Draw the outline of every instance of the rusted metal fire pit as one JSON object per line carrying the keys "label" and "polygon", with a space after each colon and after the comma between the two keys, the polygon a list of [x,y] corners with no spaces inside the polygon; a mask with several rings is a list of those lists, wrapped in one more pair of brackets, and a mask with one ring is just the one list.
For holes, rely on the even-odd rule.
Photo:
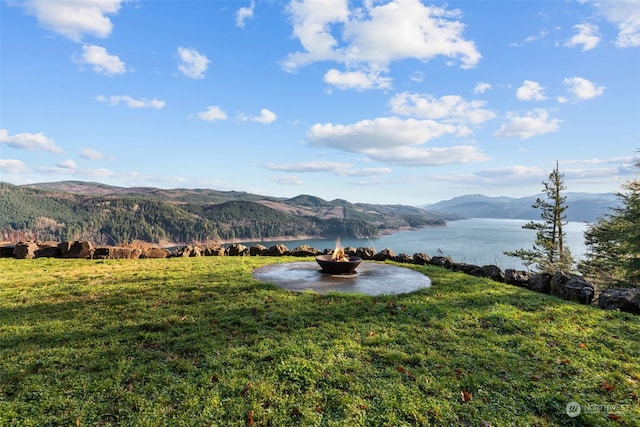
{"label": "rusted metal fire pit", "polygon": [[320,255],[316,257],[316,262],[321,266],[321,273],[335,275],[352,275],[357,274],[356,269],[361,262],[361,258],[360,257],[345,255],[345,257],[340,260],[332,259],[332,255]]}

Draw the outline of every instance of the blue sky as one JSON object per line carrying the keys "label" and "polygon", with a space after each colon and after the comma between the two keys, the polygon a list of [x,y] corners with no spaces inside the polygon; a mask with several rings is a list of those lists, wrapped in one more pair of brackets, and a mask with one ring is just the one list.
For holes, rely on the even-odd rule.
{"label": "blue sky", "polygon": [[235,190],[280,197],[310,194],[329,200],[341,198],[356,202],[421,205],[465,194],[520,197],[538,193],[557,160],[569,191],[616,192],[626,180],[637,178],[640,143],[640,1],[467,1],[433,2],[410,0],[349,2],[345,0],[274,1],[68,0],[0,0],[0,180],[16,184],[70,180],[94,181],[113,185]]}

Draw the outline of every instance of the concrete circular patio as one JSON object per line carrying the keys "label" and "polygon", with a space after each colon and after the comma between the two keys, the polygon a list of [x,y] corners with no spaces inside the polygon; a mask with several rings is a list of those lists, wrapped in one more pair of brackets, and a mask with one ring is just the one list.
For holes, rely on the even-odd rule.
{"label": "concrete circular patio", "polygon": [[255,269],[252,276],[258,280],[274,284],[288,290],[298,292],[310,291],[322,294],[330,292],[357,293],[373,295],[408,293],[431,286],[431,281],[429,277],[419,272],[408,268],[372,262],[362,262],[358,267],[355,275],[343,276],[335,276],[322,273],[317,263],[313,262],[299,262],[272,264]]}

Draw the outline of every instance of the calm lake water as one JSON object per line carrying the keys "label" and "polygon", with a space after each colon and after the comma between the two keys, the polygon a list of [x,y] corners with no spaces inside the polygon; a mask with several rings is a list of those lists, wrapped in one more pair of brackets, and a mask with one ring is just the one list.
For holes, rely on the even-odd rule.
{"label": "calm lake water", "polygon": [[[405,253],[411,255],[417,252],[424,252],[430,256],[443,255],[452,257],[454,261],[482,265],[493,264],[505,269],[511,268],[525,269],[518,258],[508,257],[502,252],[520,249],[531,249],[535,239],[535,231],[521,228],[530,221],[524,220],[475,218],[456,221],[450,221],[446,227],[436,228],[427,228],[411,231],[403,231],[375,239],[341,239],[342,247],[371,247],[378,251],[387,248],[392,249],[396,254]],[[580,259],[586,251],[583,234],[588,224],[580,222],[570,222],[565,227],[567,242],[575,260]],[[281,242],[290,249],[303,245],[308,245],[322,250],[335,247],[335,240],[313,240],[304,240],[263,242],[262,245],[269,247]],[[244,245],[255,243],[251,242]]]}

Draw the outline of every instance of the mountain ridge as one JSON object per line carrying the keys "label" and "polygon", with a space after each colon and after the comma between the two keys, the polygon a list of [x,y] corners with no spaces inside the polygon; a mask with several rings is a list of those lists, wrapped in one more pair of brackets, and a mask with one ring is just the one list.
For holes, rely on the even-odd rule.
{"label": "mountain ridge", "polygon": [[430,211],[412,206],[353,203],[340,199],[329,201],[313,196],[301,195],[291,198],[271,197],[242,192],[205,189],[163,189],[152,187],[116,187],[94,182],[72,181],[62,181],[17,186],[9,183],[0,183],[0,239],[74,240],[80,238],[114,244],[135,240],[150,241],[195,242],[240,240],[253,241],[297,236],[352,237],[374,237],[403,229],[445,225],[448,220],[459,219],[459,215]]}
{"label": "mountain ridge", "polygon": [[[512,219],[539,220],[541,211],[532,207],[538,198],[544,198],[544,194],[540,193],[535,195],[520,197],[497,196],[493,197],[476,194],[460,196],[430,204],[419,206],[422,208],[436,211],[462,215],[468,218],[487,218]],[[563,194],[566,198],[566,213],[568,221],[592,222],[620,205],[616,193],[600,193],[568,192]]]}

